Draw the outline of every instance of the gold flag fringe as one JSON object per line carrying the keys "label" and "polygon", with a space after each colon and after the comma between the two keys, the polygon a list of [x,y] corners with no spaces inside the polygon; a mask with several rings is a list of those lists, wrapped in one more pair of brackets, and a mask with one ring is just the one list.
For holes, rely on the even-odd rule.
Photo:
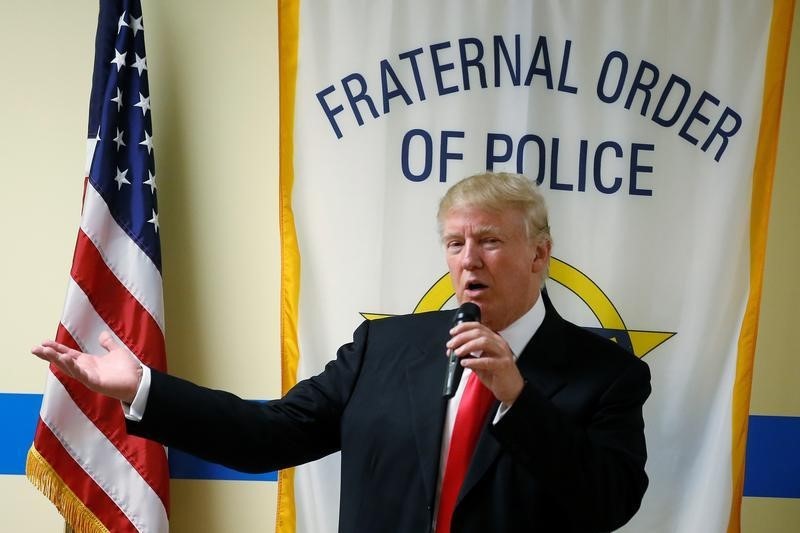
{"label": "gold flag fringe", "polygon": [[76,496],[42,455],[32,446],[29,450],[26,463],[26,475],[30,482],[38,489],[54,504],[69,526],[77,533],[108,533],[108,529],[104,525],[80,499]]}

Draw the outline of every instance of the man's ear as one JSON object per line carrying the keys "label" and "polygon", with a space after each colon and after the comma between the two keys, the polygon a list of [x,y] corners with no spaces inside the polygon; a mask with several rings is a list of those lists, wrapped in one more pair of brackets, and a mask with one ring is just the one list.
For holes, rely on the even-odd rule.
{"label": "man's ear", "polygon": [[543,272],[547,267],[549,263],[552,246],[552,242],[548,239],[542,239],[535,246],[535,255],[532,264],[532,272],[537,273]]}

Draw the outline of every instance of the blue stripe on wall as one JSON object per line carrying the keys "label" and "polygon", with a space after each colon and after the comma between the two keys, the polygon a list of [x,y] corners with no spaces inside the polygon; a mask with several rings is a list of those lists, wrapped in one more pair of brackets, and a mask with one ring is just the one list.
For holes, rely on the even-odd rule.
{"label": "blue stripe on wall", "polygon": [[744,491],[744,496],[791,498],[800,498],[800,417],[789,417],[750,415],[749,422]]}
{"label": "blue stripe on wall", "polygon": [[[749,436],[747,445],[744,496],[800,498],[800,417],[786,417],[751,415],[749,419]],[[26,454],[32,442],[41,402],[41,394],[22,394],[0,393],[0,427],[4,428],[3,436],[0,440],[0,474],[20,475],[24,474]],[[245,474],[202,460],[178,450],[170,450],[170,464],[171,478],[181,479],[277,481],[276,472],[264,474]]]}
{"label": "blue stripe on wall", "polygon": [[[4,428],[3,436],[0,440],[0,475],[24,475],[26,455],[32,443],[42,399],[42,394],[22,394],[0,393],[0,427]],[[262,474],[246,474],[232,470],[222,466],[204,461],[186,453],[171,449],[169,453],[170,475],[174,479],[236,480],[243,481],[277,481],[277,472]]]}
{"label": "blue stripe on wall", "polygon": [[194,456],[176,449],[170,449],[169,454],[169,465],[171,478],[176,479],[234,480],[247,481],[277,481],[277,472],[272,472],[261,474],[248,474],[236,471],[223,466],[205,461]]}
{"label": "blue stripe on wall", "polygon": [[42,399],[42,394],[16,394],[0,393],[0,425],[3,429],[3,436],[0,440],[0,474],[24,474],[27,452],[33,440]]}

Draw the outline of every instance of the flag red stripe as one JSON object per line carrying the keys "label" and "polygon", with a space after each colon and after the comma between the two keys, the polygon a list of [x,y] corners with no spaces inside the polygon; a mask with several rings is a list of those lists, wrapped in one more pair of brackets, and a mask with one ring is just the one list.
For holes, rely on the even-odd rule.
{"label": "flag red stripe", "polygon": [[108,267],[94,244],[82,230],[79,231],[71,275],[74,280],[84,291],[95,310],[114,332],[143,363],[163,371],[166,370],[165,344],[162,331],[152,316],[128,291]]}
{"label": "flag red stripe", "polygon": [[[119,401],[93,392],[51,365],[51,370],[67,391],[75,403],[120,452],[150,486],[162,501],[165,509],[169,509],[169,471],[165,450],[159,443],[127,434],[124,417]],[[64,327],[60,323],[57,334],[56,341],[80,351],[81,348]]]}
{"label": "flag red stripe", "polygon": [[103,490],[74,460],[64,448],[46,424],[40,418],[37,428],[35,438],[35,448],[58,474],[62,480],[76,496],[111,532],[136,532],[136,528],[118,507]]}

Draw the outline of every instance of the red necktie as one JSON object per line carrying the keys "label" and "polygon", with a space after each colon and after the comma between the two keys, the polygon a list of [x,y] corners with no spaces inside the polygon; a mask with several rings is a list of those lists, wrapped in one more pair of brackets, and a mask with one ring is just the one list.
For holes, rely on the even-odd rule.
{"label": "red necktie", "polygon": [[455,505],[488,411],[494,399],[492,393],[481,383],[476,374],[472,373],[469,377],[457,412],[452,434],[442,483],[436,528],[436,533],[450,533],[451,520]]}

